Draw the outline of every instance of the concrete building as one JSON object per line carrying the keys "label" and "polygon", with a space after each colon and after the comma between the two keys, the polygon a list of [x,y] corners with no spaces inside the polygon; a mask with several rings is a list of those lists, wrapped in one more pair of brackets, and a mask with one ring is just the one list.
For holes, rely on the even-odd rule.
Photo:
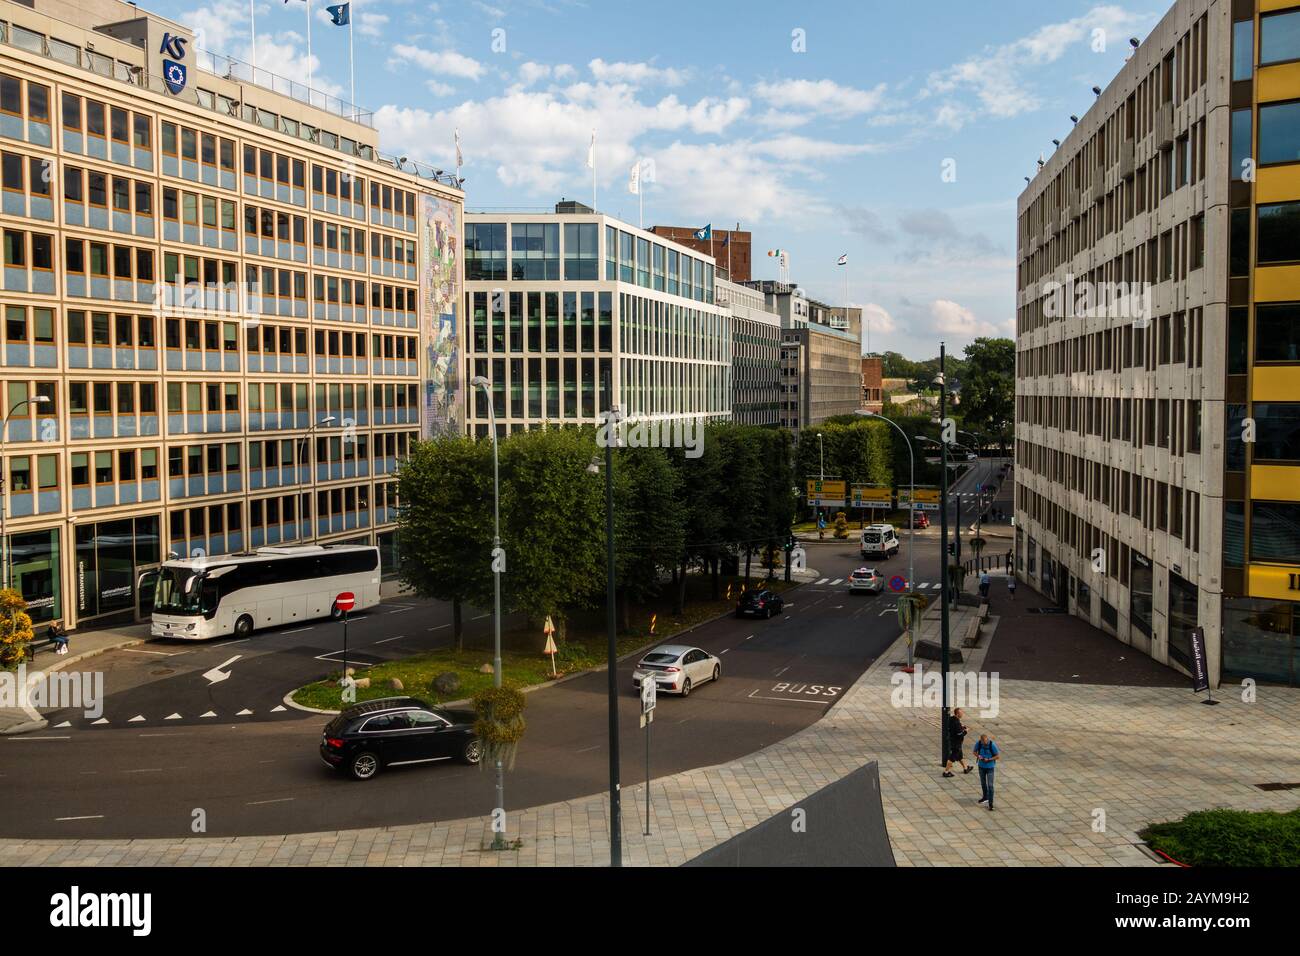
{"label": "concrete building", "polygon": [[718,275],[736,283],[745,283],[751,281],[752,257],[752,234],[748,231],[741,231],[738,224],[735,230],[713,228],[711,240],[695,238],[695,234],[701,227],[659,226],[652,227],[651,232],[677,244],[691,249],[703,256],[716,259]]}
{"label": "concrete building", "polygon": [[1178,0],[1019,197],[1018,254],[1016,495],[1018,574],[1026,582],[1139,651],[1186,673],[1193,668],[1193,631],[1204,631],[1210,680],[1300,683],[1300,305],[1300,5],[1293,0]]}
{"label": "concrete building", "polygon": [[860,339],[849,331],[812,323],[803,327],[782,330],[782,425],[793,430],[816,424],[831,417],[853,413],[862,407]]}
{"label": "concrete building", "polygon": [[782,282],[775,280],[752,280],[743,284],[763,294],[769,310],[780,316],[782,328],[788,329],[801,328],[807,325],[809,318],[809,303],[803,291],[795,284]]}
{"label": "concrete building", "polygon": [[882,382],[883,361],[880,357],[864,356],[861,359],[863,406],[866,410],[879,414],[883,408],[884,393]]}
{"label": "concrete building", "polygon": [[[558,204],[554,213],[468,213],[465,226],[466,346],[470,375],[482,375],[492,382],[494,411],[500,433],[550,423],[595,423],[602,404],[598,394],[604,373],[610,370],[615,402],[628,420],[729,419],[732,399],[732,334],[730,309],[716,303],[714,263],[686,248],[574,202]],[[487,401],[481,392],[466,395],[467,421],[474,434],[486,435],[490,426]]]}
{"label": "concrete building", "polygon": [[8,546],[14,584],[28,600],[33,620],[87,627],[144,617],[153,596],[139,581],[168,554],[225,553],[264,545],[311,540],[380,543],[391,568],[397,463],[423,428],[460,427],[458,320],[462,194],[450,176],[383,156],[369,115],[323,94],[197,48],[190,28],[117,0],[41,0],[0,5],[0,165],[3,171],[5,461]]}
{"label": "concrete building", "polygon": [[753,288],[719,279],[716,283],[717,305],[730,308],[732,334],[732,419],[738,423],[775,426],[780,424],[782,403],[781,379],[781,334],[780,317],[768,308],[764,296]]}

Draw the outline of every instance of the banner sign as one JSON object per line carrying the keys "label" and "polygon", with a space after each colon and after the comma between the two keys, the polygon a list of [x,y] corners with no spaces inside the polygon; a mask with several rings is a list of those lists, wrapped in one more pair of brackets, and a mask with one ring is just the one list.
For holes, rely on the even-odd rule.
{"label": "banner sign", "polygon": [[1208,666],[1204,630],[1199,626],[1190,631],[1191,668],[1194,692],[1208,691],[1209,687]]}

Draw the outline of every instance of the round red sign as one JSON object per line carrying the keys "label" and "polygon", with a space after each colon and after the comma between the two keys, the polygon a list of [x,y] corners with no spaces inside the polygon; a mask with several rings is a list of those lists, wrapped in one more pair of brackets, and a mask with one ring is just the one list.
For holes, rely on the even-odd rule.
{"label": "round red sign", "polygon": [[345,612],[351,611],[355,605],[355,595],[351,592],[340,592],[336,598],[335,603],[339,610]]}

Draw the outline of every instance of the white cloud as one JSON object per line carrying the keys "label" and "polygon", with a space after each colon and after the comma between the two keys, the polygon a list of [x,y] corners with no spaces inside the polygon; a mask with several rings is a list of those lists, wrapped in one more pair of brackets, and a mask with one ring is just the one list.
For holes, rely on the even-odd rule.
{"label": "white cloud", "polygon": [[634,86],[657,83],[669,86],[678,86],[685,82],[686,76],[685,72],[670,68],[659,68],[644,62],[620,62],[606,63],[603,59],[597,58],[590,61],[588,65],[591,72],[597,81],[609,83],[624,83]]}
{"label": "white cloud", "polygon": [[878,152],[885,148],[877,144],[865,143],[858,144],[833,142],[797,135],[784,135],[753,143],[752,148],[766,155],[792,162],[803,162],[819,159],[839,159],[851,156]]}
{"label": "white cloud", "polygon": [[425,85],[429,92],[435,96],[442,97],[450,96],[454,92],[455,88],[449,85],[434,79],[429,79]]}
{"label": "white cloud", "polygon": [[549,65],[530,61],[521,64],[518,70],[518,84],[523,88],[531,86],[540,80],[550,78],[553,73],[553,68]]}
{"label": "white cloud", "polygon": [[483,75],[485,68],[482,63],[472,58],[451,50],[429,50],[409,44],[396,44],[392,51],[397,61],[411,63],[433,73],[473,80],[477,80]]}
{"label": "white cloud", "polygon": [[994,324],[981,320],[969,309],[955,302],[945,299],[937,299],[930,303],[930,314],[933,328],[936,333],[964,339],[971,339],[982,336],[994,336],[998,334],[998,329]]}
{"label": "white cloud", "polygon": [[898,327],[894,318],[884,307],[876,303],[868,303],[862,307],[863,313],[863,328],[875,334],[890,334],[896,332]]}
{"label": "white cloud", "polygon": [[474,0],[474,7],[491,19],[496,20],[504,19],[506,15],[506,11],[500,8],[492,6],[479,0]]}
{"label": "white cloud", "polygon": [[881,106],[887,90],[886,84],[880,83],[869,91],[841,85],[828,79],[814,81],[790,79],[772,83],[760,82],[754,88],[755,95],[786,110],[803,111],[809,114],[845,118],[872,112]]}

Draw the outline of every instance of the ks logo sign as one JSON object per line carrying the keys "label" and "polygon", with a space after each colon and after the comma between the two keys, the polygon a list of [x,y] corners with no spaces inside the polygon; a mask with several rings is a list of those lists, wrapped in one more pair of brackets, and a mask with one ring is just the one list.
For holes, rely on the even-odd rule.
{"label": "ks logo sign", "polygon": [[164,33],[160,49],[164,57],[163,61],[164,81],[169,91],[174,95],[179,94],[185,87],[187,79],[187,69],[184,64],[177,62],[185,57],[187,38]]}

